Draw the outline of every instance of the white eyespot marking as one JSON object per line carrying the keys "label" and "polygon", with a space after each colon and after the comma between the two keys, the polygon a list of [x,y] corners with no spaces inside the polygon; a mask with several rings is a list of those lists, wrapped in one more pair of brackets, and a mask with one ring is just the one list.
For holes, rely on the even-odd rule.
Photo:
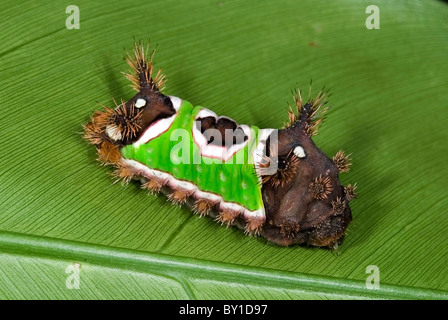
{"label": "white eyespot marking", "polygon": [[113,140],[115,141],[120,140],[122,139],[122,135],[120,131],[117,127],[116,125],[108,125],[106,128],[106,132],[109,137]]}
{"label": "white eyespot marking", "polygon": [[146,100],[142,98],[138,98],[136,102],[135,101],[135,106],[136,108],[140,108],[146,105]]}
{"label": "white eyespot marking", "polygon": [[293,151],[296,156],[300,158],[304,158],[306,155],[305,151],[302,146],[298,146],[294,148],[294,151]]}

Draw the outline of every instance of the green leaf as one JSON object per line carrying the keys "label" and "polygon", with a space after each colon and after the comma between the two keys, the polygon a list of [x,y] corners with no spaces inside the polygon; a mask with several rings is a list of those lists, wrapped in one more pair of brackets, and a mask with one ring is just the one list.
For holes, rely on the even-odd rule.
{"label": "green leaf", "polygon": [[[80,29],[66,29],[66,7],[71,3],[2,1],[0,9],[6,19],[0,20],[1,104],[0,134],[2,138],[0,188],[0,298],[7,299],[259,299],[448,298],[448,228],[446,179],[447,175],[448,66],[446,58],[448,47],[448,5],[441,1],[339,1],[335,2],[295,1],[127,1],[121,1],[96,2],[76,1],[80,11]],[[337,255],[324,249],[297,246],[285,248],[270,244],[261,238],[247,237],[238,229],[224,228],[210,219],[194,217],[188,209],[169,205],[163,197],[149,196],[134,182],[125,187],[111,182],[110,168],[98,166],[94,149],[81,138],[82,125],[98,107],[95,100],[111,106],[113,97],[127,99],[134,93],[120,72],[126,70],[123,47],[130,49],[135,37],[157,43],[156,65],[162,67],[168,79],[166,92],[239,121],[265,127],[280,127],[286,118],[286,106],[296,85],[306,91],[311,78],[315,93],[324,85],[331,90],[331,110],[315,141],[330,157],[341,147],[354,156],[352,171],[342,176],[343,184],[358,182],[359,198],[351,204],[354,220]],[[381,17],[379,30],[368,30],[365,25],[367,5],[378,5]],[[367,266],[376,265],[380,271],[380,289],[366,289]],[[80,289],[67,289],[72,265],[80,266]]]}

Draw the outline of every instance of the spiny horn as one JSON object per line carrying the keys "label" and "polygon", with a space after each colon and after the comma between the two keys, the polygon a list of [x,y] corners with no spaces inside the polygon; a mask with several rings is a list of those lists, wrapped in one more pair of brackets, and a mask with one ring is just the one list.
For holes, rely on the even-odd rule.
{"label": "spiny horn", "polygon": [[135,42],[132,54],[128,53],[126,57],[126,61],[132,69],[132,73],[123,73],[127,79],[131,81],[131,87],[138,92],[144,88],[148,88],[152,90],[162,91],[165,83],[165,77],[162,73],[161,68],[157,71],[154,77],[153,76],[154,67],[153,63],[153,59],[155,52],[155,48],[148,57],[149,48],[149,44],[145,46],[142,42]]}
{"label": "spiny horn", "polygon": [[295,107],[289,106],[288,115],[288,120],[285,124],[284,128],[294,127],[293,126],[302,128],[308,136],[313,136],[317,134],[319,126],[322,122],[324,118],[324,116],[328,109],[328,107],[324,108],[323,107],[327,102],[327,93],[321,90],[313,100],[309,97],[307,102],[304,104],[300,88],[294,96]]}

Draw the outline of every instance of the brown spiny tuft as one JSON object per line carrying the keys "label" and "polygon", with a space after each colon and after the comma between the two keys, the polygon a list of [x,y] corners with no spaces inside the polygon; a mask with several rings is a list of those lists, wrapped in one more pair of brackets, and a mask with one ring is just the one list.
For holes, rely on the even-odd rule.
{"label": "brown spiny tuft", "polygon": [[120,162],[121,158],[121,154],[117,146],[108,141],[104,141],[103,143],[102,141],[100,148],[96,151],[98,151],[98,159],[103,165],[117,164]]}
{"label": "brown spiny tuft", "polygon": [[201,218],[202,217],[207,215],[211,212],[210,211],[215,204],[216,203],[213,203],[209,200],[204,199],[200,199],[196,201],[193,206],[192,209],[195,214],[199,214]]}
{"label": "brown spiny tuft", "polygon": [[168,195],[168,199],[174,204],[182,205],[186,203],[187,199],[191,193],[190,191],[190,193],[184,190],[173,190],[173,192],[172,193]]}
{"label": "brown spiny tuft", "polygon": [[88,140],[92,144],[98,146],[104,141],[108,139],[104,132],[106,126],[112,124],[112,117],[114,110],[101,105],[104,109],[104,111],[95,111],[93,116],[91,118],[91,122],[90,122],[83,126],[84,131],[84,138]]}
{"label": "brown spiny tuft", "polygon": [[353,186],[350,184],[344,187],[344,191],[346,200],[349,202],[356,198],[357,197],[356,192],[357,185],[356,182]]}
{"label": "brown spiny tuft", "polygon": [[111,121],[115,126],[117,131],[120,132],[123,139],[129,139],[135,137],[137,133],[141,128],[141,122],[142,111],[136,111],[133,103],[128,110],[124,102],[119,106],[115,109],[111,117]]}
{"label": "brown spiny tuft", "polygon": [[300,230],[300,226],[298,222],[286,220],[285,220],[279,225],[280,227],[280,233],[284,236],[289,238],[293,238],[294,237],[298,234]]}
{"label": "brown spiny tuft", "polygon": [[254,235],[256,236],[260,234],[264,223],[264,219],[258,218],[259,217],[255,218],[248,218],[246,223],[244,232],[248,235]]}
{"label": "brown spiny tuft", "polygon": [[340,214],[343,213],[346,207],[346,202],[339,197],[337,197],[336,200],[331,202],[333,210],[336,214]]}
{"label": "brown spiny tuft", "polygon": [[161,69],[158,70],[154,77],[153,76],[154,67],[153,62],[153,58],[155,53],[155,49],[148,57],[149,47],[149,43],[146,47],[141,43],[134,42],[133,54],[127,53],[126,60],[133,72],[133,74],[124,73],[125,77],[132,82],[131,87],[138,92],[142,88],[149,87],[152,89],[156,89],[162,92],[165,81],[165,77],[162,73]]}
{"label": "brown spiny tuft", "polygon": [[329,176],[328,178],[328,176],[324,178],[320,175],[320,176],[315,178],[309,185],[309,189],[313,194],[314,198],[318,200],[322,200],[326,199],[333,189],[331,185],[331,181]]}
{"label": "brown spiny tuft", "polygon": [[140,176],[140,172],[139,172],[135,169],[122,162],[116,164],[116,168],[115,170],[112,174],[116,179],[114,183],[116,183],[121,180],[123,184],[127,184],[132,178],[136,178]]}
{"label": "brown spiny tuft", "polygon": [[144,189],[150,190],[148,191],[153,194],[160,192],[164,184],[163,183],[159,181],[154,179],[151,179],[142,185],[143,190]]}
{"label": "brown spiny tuft", "polygon": [[298,167],[299,159],[291,150],[284,160],[278,159],[278,169],[274,174],[270,175],[263,175],[263,170],[269,168],[271,162],[269,161],[274,161],[272,155],[267,161],[268,157],[264,157],[262,161],[258,166],[259,166],[263,184],[267,183],[271,184],[275,188],[288,184],[296,176]]}
{"label": "brown spiny tuft", "polygon": [[92,122],[89,123],[83,126],[84,132],[83,138],[87,140],[92,144],[95,145],[99,145],[103,142],[105,138],[103,133],[103,129],[98,125]]}
{"label": "brown spiny tuft", "polygon": [[338,168],[339,173],[348,172],[351,166],[351,163],[350,154],[348,155],[347,156],[343,150],[341,150],[337,152],[333,158],[333,161],[337,168]]}
{"label": "brown spiny tuft", "polygon": [[289,106],[288,113],[288,120],[285,124],[284,128],[291,127],[298,123],[302,125],[305,131],[308,136],[313,136],[317,134],[319,125],[323,122],[324,116],[328,109],[322,107],[327,103],[326,99],[327,99],[326,93],[322,91],[313,99],[311,99],[311,92],[308,99],[308,100],[304,105],[303,101],[302,96],[300,88],[294,96],[295,107]]}
{"label": "brown spiny tuft", "polygon": [[225,224],[229,227],[240,214],[240,212],[233,210],[225,209],[223,210],[222,210],[216,218],[215,220],[221,223],[221,224]]}
{"label": "brown spiny tuft", "polygon": [[92,120],[92,123],[96,125],[102,129],[105,129],[106,126],[112,124],[111,119],[112,121],[112,116],[114,112],[114,110],[110,108],[106,107],[100,103],[104,110],[102,111],[95,111],[93,116],[91,120]]}

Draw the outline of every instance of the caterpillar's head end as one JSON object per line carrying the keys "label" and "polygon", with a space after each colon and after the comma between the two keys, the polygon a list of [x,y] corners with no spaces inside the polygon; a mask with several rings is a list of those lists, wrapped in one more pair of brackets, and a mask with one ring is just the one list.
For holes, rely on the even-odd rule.
{"label": "caterpillar's head end", "polygon": [[154,55],[154,51],[149,55],[149,47],[140,42],[135,42],[132,53],[127,54],[126,59],[131,69],[130,74],[124,73],[125,77],[131,81],[131,87],[137,91],[137,94],[127,102],[122,101],[120,104],[115,103],[115,108],[103,107],[104,111],[96,111],[90,122],[84,126],[85,132],[85,138],[97,147],[100,159],[104,158],[104,152],[101,147],[104,142],[118,146],[129,144],[135,141],[150,124],[162,118],[168,117],[176,113],[176,112],[170,97],[164,95],[162,92],[165,81],[165,77],[160,70],[154,73],[154,66],[152,60]]}
{"label": "caterpillar's head end", "polygon": [[337,153],[333,159],[328,158],[314,143],[311,137],[317,132],[317,126],[322,122],[321,108],[325,103],[323,94],[319,94],[316,99],[302,104],[300,94],[296,101],[298,114],[290,115],[290,121],[286,128],[278,131],[278,143],[271,143],[268,138],[268,155],[270,159],[277,158],[277,173],[263,176],[263,196],[266,213],[266,223],[262,231],[263,236],[270,241],[281,245],[306,244],[336,249],[343,241],[345,232],[352,219],[349,202],[356,197],[355,191],[356,185],[342,186],[339,180],[339,173],[348,172],[350,165],[350,159],[341,151]]}

